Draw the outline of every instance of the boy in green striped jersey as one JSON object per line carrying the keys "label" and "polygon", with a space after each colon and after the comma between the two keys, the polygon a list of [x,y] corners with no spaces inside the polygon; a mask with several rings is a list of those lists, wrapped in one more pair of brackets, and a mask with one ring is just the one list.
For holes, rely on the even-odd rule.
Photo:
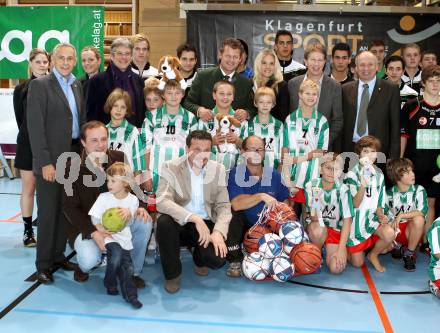
{"label": "boy in green striped jersey", "polygon": [[123,151],[128,160],[127,162],[135,173],[146,169],[146,165],[144,153],[144,147],[141,140],[139,130],[133,125],[127,121],[126,117],[130,117],[132,115],[131,104],[131,99],[129,93],[117,87],[108,97],[104,106],[104,111],[110,114],[111,120],[106,126],[108,129],[108,135],[109,137],[108,146],[110,150]]}
{"label": "boy in green striped jersey", "polygon": [[431,260],[428,269],[429,279],[430,277],[429,285],[431,292],[440,299],[440,218],[437,218],[433,223],[429,229],[427,235],[428,240],[430,248],[431,256]]}
{"label": "boy in green striped jersey", "polygon": [[265,156],[264,165],[270,166],[277,169],[280,164],[281,146],[281,142],[283,131],[283,124],[277,119],[273,117],[270,113],[276,102],[276,97],[273,89],[268,87],[261,87],[257,89],[254,98],[254,103],[258,110],[258,114],[250,120],[248,121],[246,125],[242,127],[241,137],[244,139],[249,136],[255,135],[263,139],[265,144]]}
{"label": "boy in green striped jersey", "polygon": [[395,237],[395,233],[384,212],[386,204],[386,193],[385,189],[384,176],[380,169],[373,164],[376,160],[378,151],[380,151],[380,140],[373,136],[368,135],[362,137],[355,145],[355,152],[359,155],[360,162],[353,167],[346,175],[344,181],[348,186],[353,197],[354,215],[353,221],[348,242],[348,250],[350,253],[350,260],[353,266],[360,267],[364,264],[365,258],[364,251],[373,246],[367,257],[371,263],[378,272],[385,272],[386,269],[381,264],[378,256],[385,250],[391,247]]}
{"label": "boy in green striped jersey", "polygon": [[147,191],[156,193],[158,183],[163,162],[177,158],[185,154],[185,141],[188,134],[197,127],[197,121],[195,116],[180,105],[184,93],[177,81],[173,80],[169,80],[165,85],[163,93],[164,105],[158,109],[155,113],[148,112],[144,121],[142,128],[142,138],[145,143],[146,151],[146,161],[152,177],[152,184],[147,184]]}
{"label": "boy in green striped jersey", "polygon": [[[214,117],[206,122],[199,118],[197,129],[209,132],[213,138],[212,152],[211,159],[217,161],[225,166],[226,171],[228,171],[235,167],[242,141],[240,137],[240,134],[246,121],[241,122],[241,128],[236,130],[234,126],[231,126],[231,130],[228,134],[224,135],[220,133],[220,128],[217,116],[220,115],[235,117],[235,112],[231,105],[234,99],[235,89],[233,84],[228,81],[217,81],[213,87],[213,98],[216,104],[212,111]],[[224,144],[224,143],[233,144],[235,145],[235,150],[230,152],[225,152],[223,153],[219,151],[219,145]]]}
{"label": "boy in green striped jersey", "polygon": [[345,269],[347,261],[347,243],[354,214],[352,199],[348,186],[337,179],[342,175],[343,164],[342,160],[334,153],[330,153],[323,156],[320,168],[321,178],[317,178],[312,180],[305,185],[305,190],[307,211],[310,217],[310,222],[306,227],[306,229],[311,241],[321,249],[325,243],[326,249],[326,263],[329,268],[331,273],[336,274],[340,273]]}
{"label": "boy in green striped jersey", "polygon": [[408,159],[404,158],[398,158],[389,161],[387,164],[387,173],[389,178],[395,185],[387,189],[388,205],[388,214],[393,222],[393,227],[397,233],[394,249],[392,251],[392,258],[399,259],[403,258],[405,271],[415,271],[416,267],[416,259],[415,250],[422,237],[425,223],[425,219],[428,209],[427,194],[423,186],[415,184],[414,164]]}
{"label": "boy in green striped jersey", "polygon": [[319,159],[328,148],[329,140],[329,126],[326,118],[315,108],[318,100],[319,87],[316,83],[310,80],[304,80],[300,86],[299,91],[299,108],[287,117],[284,125],[282,143],[282,159],[283,163],[282,172],[285,179],[289,179],[293,182],[289,186],[291,193],[289,200],[298,203],[302,205],[302,211],[305,212],[305,204],[304,185],[311,180],[319,177]]}

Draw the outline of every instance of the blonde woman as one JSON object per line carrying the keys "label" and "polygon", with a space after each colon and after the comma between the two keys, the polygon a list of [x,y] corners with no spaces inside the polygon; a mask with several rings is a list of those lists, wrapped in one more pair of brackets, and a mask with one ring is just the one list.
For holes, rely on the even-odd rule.
{"label": "blonde woman", "polygon": [[28,131],[26,123],[26,104],[28,88],[30,81],[36,78],[47,75],[49,67],[49,55],[44,49],[35,48],[30,52],[29,59],[29,63],[30,79],[16,86],[13,95],[13,102],[16,119],[19,130],[17,137],[17,148],[15,160],[15,167],[20,170],[20,175],[22,182],[22,190],[20,198],[20,205],[22,217],[24,224],[24,231],[23,242],[26,247],[36,247],[36,241],[32,226],[32,216],[34,203],[35,187],[35,177],[32,170],[32,153],[30,145]]}
{"label": "blonde woman", "polygon": [[255,72],[253,80],[254,84],[254,92],[261,87],[270,87],[275,91],[276,97],[276,103],[271,112],[273,116],[282,122],[284,122],[286,118],[290,113],[289,104],[288,84],[283,79],[281,67],[274,51],[266,48],[259,52],[254,61],[254,72]]}

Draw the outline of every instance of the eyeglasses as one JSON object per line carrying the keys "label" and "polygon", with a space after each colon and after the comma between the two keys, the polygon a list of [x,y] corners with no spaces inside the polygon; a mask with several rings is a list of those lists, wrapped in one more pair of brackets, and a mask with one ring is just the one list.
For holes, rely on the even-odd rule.
{"label": "eyeglasses", "polygon": [[118,52],[114,52],[114,56],[115,55],[119,57],[131,57],[131,53],[129,52],[125,52],[125,53],[117,51]]}

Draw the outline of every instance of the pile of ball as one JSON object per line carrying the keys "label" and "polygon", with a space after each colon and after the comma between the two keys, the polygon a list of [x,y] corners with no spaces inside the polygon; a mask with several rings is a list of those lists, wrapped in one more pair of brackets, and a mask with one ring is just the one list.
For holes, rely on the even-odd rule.
{"label": "pile of ball", "polygon": [[252,280],[260,280],[271,278],[279,282],[286,282],[295,276],[314,273],[321,266],[321,252],[319,248],[310,243],[307,235],[303,227],[297,220],[295,212],[287,205],[283,203],[279,203],[268,211],[260,222],[251,228],[245,235],[243,244],[246,252],[242,265],[242,269],[243,275]]}

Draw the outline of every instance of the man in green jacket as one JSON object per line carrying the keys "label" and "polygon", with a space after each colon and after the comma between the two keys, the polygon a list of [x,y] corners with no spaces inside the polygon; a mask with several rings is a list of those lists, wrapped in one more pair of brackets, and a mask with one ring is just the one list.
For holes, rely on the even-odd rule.
{"label": "man in green jacket", "polygon": [[255,113],[253,101],[252,81],[236,72],[238,66],[243,52],[243,46],[237,39],[231,38],[227,38],[222,43],[218,55],[220,62],[219,66],[212,68],[200,70],[193,82],[191,88],[183,106],[205,122],[213,118],[212,108],[216,105],[213,98],[213,87],[215,83],[222,80],[226,80],[232,82],[235,88],[234,102],[231,104],[235,111],[236,118],[241,121],[252,117]]}

